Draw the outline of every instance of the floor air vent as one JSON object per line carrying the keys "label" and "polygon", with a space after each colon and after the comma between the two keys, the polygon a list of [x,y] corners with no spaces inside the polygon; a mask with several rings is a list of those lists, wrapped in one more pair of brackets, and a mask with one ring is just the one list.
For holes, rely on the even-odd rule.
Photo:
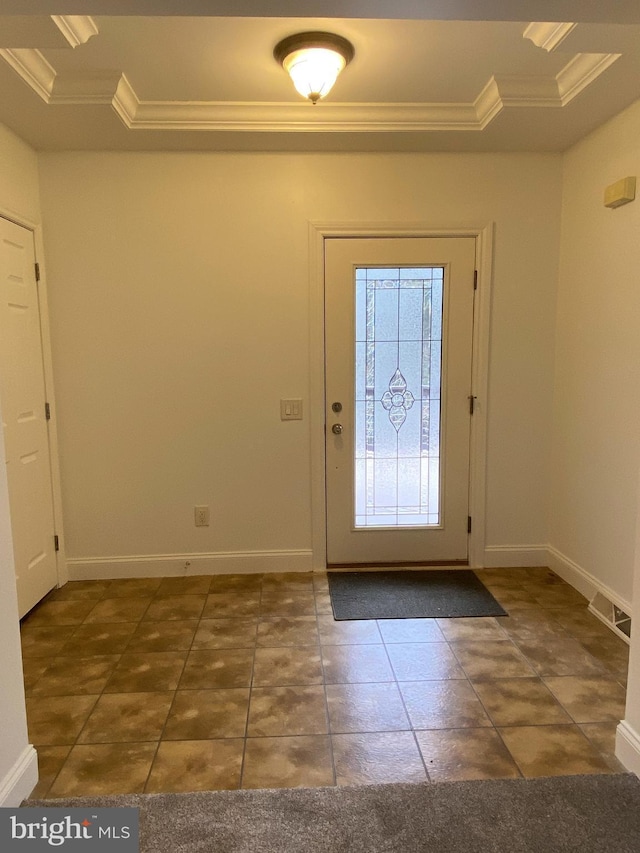
{"label": "floor air vent", "polygon": [[630,642],[631,617],[619,607],[614,604],[601,593],[597,592],[589,605],[589,610],[611,628],[628,643]]}

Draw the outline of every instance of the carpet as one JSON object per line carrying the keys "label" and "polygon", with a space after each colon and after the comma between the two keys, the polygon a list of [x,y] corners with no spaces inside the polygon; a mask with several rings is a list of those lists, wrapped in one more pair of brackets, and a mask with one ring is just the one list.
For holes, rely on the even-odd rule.
{"label": "carpet", "polygon": [[331,572],[327,575],[334,617],[337,620],[394,619],[415,618],[501,616],[508,615],[472,570],[416,570],[412,571]]}
{"label": "carpet", "polygon": [[640,781],[633,773],[529,779],[413,784],[392,784],[336,788],[225,791],[184,794],[145,794],[60,800],[27,801],[23,805],[35,808],[124,806],[140,808],[141,853],[397,853],[594,853],[637,853],[640,848]]}

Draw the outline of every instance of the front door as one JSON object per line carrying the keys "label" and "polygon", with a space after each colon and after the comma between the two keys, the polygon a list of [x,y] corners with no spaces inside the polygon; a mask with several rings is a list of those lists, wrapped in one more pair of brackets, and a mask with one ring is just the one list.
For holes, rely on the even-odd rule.
{"label": "front door", "polygon": [[471,237],[410,238],[329,238],[325,240],[325,293],[327,561],[329,565],[449,562],[467,560],[468,553],[469,447],[475,253],[475,239]]}
{"label": "front door", "polygon": [[0,396],[2,408],[12,533],[20,618],[57,584],[57,570],[54,543],[54,515],[48,432],[45,414],[45,387],[39,304],[35,271],[35,256],[32,232],[0,217]]}

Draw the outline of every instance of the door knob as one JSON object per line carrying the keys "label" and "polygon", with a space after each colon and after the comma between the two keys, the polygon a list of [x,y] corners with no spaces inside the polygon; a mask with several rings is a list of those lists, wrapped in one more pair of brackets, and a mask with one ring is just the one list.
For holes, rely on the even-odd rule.
{"label": "door knob", "polygon": [[338,423],[332,426],[332,432],[336,435],[340,435],[343,431],[343,425]]}

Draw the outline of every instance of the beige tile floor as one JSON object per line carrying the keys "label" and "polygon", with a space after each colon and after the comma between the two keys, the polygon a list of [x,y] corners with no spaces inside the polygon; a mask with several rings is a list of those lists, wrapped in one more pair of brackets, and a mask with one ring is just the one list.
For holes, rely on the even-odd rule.
{"label": "beige tile floor", "polygon": [[42,797],[266,787],[338,785],[392,781],[434,781],[609,772],[621,769],[613,755],[615,728],[624,713],[628,646],[588,612],[586,600],[547,569],[480,570],[479,575],[509,613],[508,617],[334,622],[331,612],[326,575],[256,575],[75,582],[51,593],[21,624],[29,733],[39,752],[40,782],[34,794]]}

